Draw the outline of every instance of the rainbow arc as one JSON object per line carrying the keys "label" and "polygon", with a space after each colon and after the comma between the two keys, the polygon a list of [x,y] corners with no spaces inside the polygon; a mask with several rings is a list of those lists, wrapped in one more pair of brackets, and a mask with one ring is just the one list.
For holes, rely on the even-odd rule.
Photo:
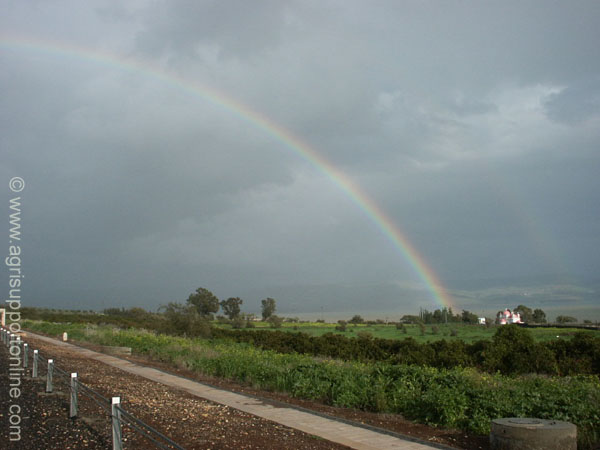
{"label": "rainbow arc", "polygon": [[100,51],[79,47],[64,43],[44,41],[29,38],[0,36],[0,48],[21,51],[37,51],[64,57],[80,59],[98,64],[115,67],[121,70],[144,74],[175,88],[183,90],[233,114],[242,120],[270,135],[301,158],[307,161],[316,169],[326,176],[345,193],[351,200],[394,246],[425,285],[440,306],[456,308],[452,298],[432,269],[402,231],[368,194],[315,149],[262,113],[217,90],[193,82],[147,62],[117,56]]}

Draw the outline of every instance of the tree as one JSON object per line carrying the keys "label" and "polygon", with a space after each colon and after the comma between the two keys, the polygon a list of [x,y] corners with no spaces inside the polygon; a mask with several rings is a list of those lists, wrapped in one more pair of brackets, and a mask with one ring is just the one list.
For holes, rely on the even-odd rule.
{"label": "tree", "polygon": [[422,321],[419,316],[413,315],[405,315],[400,318],[401,322],[409,324],[413,324],[422,323]]}
{"label": "tree", "polygon": [[354,315],[350,320],[349,322],[355,325],[364,323],[364,319],[359,315]]}
{"label": "tree", "polygon": [[263,321],[267,320],[273,315],[276,310],[276,301],[272,298],[266,298],[261,301],[262,307],[262,315]]}
{"label": "tree", "polygon": [[535,323],[545,323],[547,322],[546,317],[546,315],[544,311],[538,308],[533,311],[533,316],[532,316],[534,324]]}
{"label": "tree", "polygon": [[167,333],[179,335],[210,337],[211,333],[211,325],[205,318],[199,314],[196,307],[192,304],[185,305],[172,302],[161,306],[158,312],[162,312],[165,318],[161,325],[160,330]]}
{"label": "tree", "polygon": [[334,328],[338,331],[342,331],[342,332],[346,331],[346,327],[347,323],[345,320],[338,320],[338,325]]}
{"label": "tree", "polygon": [[484,358],[483,365],[485,369],[491,372],[499,371],[504,374],[547,373],[551,374],[556,372],[556,361],[551,351],[542,344],[537,344],[531,332],[516,325],[507,325],[498,328],[484,354]]}
{"label": "tree", "polygon": [[472,313],[467,310],[463,310],[462,313],[462,320],[464,323],[477,324],[478,322],[478,317],[476,314]]}
{"label": "tree", "polygon": [[195,306],[195,307],[200,315],[206,318],[212,318],[213,313],[218,312],[219,308],[219,301],[217,297],[210,291],[204,288],[198,287],[195,293],[191,294],[190,295],[187,300],[188,304]]}
{"label": "tree", "polygon": [[577,319],[571,316],[560,315],[556,317],[556,322],[559,323],[568,323],[577,322]]}
{"label": "tree", "polygon": [[533,320],[533,311],[528,307],[524,305],[519,305],[512,311],[515,313],[519,313],[522,321],[526,323],[532,322]]}
{"label": "tree", "polygon": [[236,297],[231,297],[226,300],[221,301],[220,304],[222,308],[225,315],[231,319],[238,317],[240,313],[240,307],[243,302],[242,298]]}

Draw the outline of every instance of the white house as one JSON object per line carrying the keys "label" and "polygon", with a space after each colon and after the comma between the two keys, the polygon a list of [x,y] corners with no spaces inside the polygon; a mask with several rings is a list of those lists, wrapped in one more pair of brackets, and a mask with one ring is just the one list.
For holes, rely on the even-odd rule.
{"label": "white house", "polygon": [[520,323],[523,323],[520,318],[520,314],[516,312],[512,312],[508,308],[502,311],[497,314],[497,318],[500,325]]}

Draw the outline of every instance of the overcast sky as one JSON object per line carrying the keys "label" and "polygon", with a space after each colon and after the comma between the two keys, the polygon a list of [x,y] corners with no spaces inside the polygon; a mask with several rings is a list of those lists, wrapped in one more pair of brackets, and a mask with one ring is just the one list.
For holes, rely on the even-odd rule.
{"label": "overcast sky", "polygon": [[456,306],[471,308],[482,298],[464,293],[473,286],[489,288],[495,279],[514,286],[518,280],[541,280],[554,285],[568,277],[574,306],[599,305],[598,291],[580,288],[599,278],[600,259],[600,2],[596,1],[262,1],[0,1],[1,196],[8,240],[8,179],[23,176],[24,304],[85,309],[137,305],[152,309],[169,301],[183,301],[200,285],[222,298],[242,296],[246,310],[258,310],[260,298],[275,297],[284,313],[373,310],[408,314],[436,304],[431,292],[402,253],[331,178],[253,120],[207,97],[210,92],[261,115],[297,138],[344,174],[394,222],[453,296]]}

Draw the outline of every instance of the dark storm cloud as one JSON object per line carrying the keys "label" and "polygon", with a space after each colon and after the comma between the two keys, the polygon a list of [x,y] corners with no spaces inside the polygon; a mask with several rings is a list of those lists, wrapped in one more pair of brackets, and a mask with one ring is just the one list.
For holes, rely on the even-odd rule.
{"label": "dark storm cloud", "polygon": [[[598,186],[600,127],[598,2],[491,2],[472,4],[456,2],[289,2],[143,1],[125,3],[113,1],[4,4],[0,24],[7,35],[35,42],[30,47],[3,42],[0,52],[2,178],[22,175],[27,181],[30,297],[40,304],[89,305],[139,304],[153,307],[164,301],[182,300],[198,286],[208,287],[221,296],[242,296],[256,306],[262,296],[278,296],[300,312],[330,301],[331,309],[354,309],[369,295],[378,309],[411,312],[433,298],[404,255],[336,182],[279,137],[260,127],[253,115],[208,100],[201,89],[221,91],[283,127],[344,173],[390,217],[444,281],[455,280],[454,289],[478,279],[529,277],[559,273],[583,278],[597,273],[600,218],[594,203]],[[455,291],[467,307],[484,301],[488,293]],[[149,66],[171,78],[169,83],[151,74]],[[115,63],[121,59],[134,61],[139,70]],[[70,46],[84,48],[79,54],[61,50]],[[187,87],[172,81],[173,77],[186,80]]]}

